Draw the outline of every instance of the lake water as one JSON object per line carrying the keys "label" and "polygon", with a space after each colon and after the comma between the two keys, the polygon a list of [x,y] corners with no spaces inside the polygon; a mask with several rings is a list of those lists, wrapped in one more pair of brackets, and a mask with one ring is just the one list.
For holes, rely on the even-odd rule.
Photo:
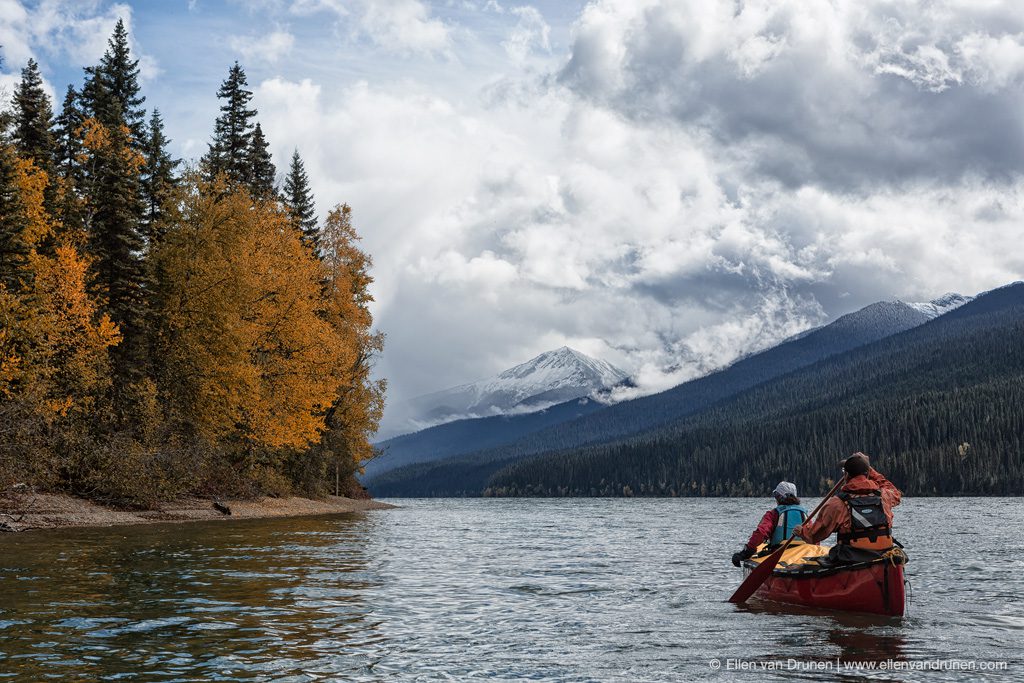
{"label": "lake water", "polygon": [[[897,510],[897,535],[907,547],[913,598],[908,617],[898,620],[755,606],[740,608],[725,602],[741,578],[728,559],[768,506],[768,499],[578,499],[574,500],[401,500],[402,509],[330,517],[175,524],[110,529],[64,530],[0,535],[0,675],[29,682],[51,677],[66,680],[463,680],[476,677],[499,680],[640,681],[836,679],[835,668],[893,660],[918,671],[842,671],[842,680],[1024,680],[1024,499],[913,499]],[[977,667],[964,676],[933,670],[942,666]],[[730,666],[790,667],[755,671],[729,670]],[[828,674],[809,667],[834,667]]]}

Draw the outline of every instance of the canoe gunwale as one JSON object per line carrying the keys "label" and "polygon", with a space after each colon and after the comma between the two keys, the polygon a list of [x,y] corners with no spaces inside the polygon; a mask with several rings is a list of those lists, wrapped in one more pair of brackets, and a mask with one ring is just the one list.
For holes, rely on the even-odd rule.
{"label": "canoe gunwale", "polygon": [[[895,565],[904,565],[909,562],[909,558],[901,548],[894,548],[890,551],[874,559],[857,563],[830,565],[818,565],[810,563],[790,564],[783,567],[781,561],[772,572],[773,576],[789,578],[810,578],[830,576],[842,572],[868,569],[879,563],[889,563]],[[755,569],[759,564],[746,559],[742,565],[748,569]]]}

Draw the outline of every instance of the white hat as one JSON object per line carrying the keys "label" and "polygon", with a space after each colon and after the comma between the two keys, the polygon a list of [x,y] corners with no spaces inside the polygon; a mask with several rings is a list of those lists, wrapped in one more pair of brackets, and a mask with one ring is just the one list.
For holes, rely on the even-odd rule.
{"label": "white hat", "polygon": [[789,496],[797,497],[797,489],[795,484],[786,481],[782,481],[774,488],[773,495],[778,498],[785,498]]}

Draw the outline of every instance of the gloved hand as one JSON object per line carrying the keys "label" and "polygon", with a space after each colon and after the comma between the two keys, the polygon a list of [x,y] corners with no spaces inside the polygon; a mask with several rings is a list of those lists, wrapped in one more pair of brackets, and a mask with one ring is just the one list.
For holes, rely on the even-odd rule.
{"label": "gloved hand", "polygon": [[732,557],[732,564],[736,567],[740,567],[741,562],[746,559],[750,557],[754,554],[755,550],[748,548],[744,547],[741,551],[734,553]]}

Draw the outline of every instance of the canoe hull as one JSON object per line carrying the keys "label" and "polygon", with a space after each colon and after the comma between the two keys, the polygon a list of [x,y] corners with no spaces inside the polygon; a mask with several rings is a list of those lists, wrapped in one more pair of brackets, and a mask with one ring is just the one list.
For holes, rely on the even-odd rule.
{"label": "canoe hull", "polygon": [[753,596],[763,600],[837,610],[892,616],[903,616],[905,609],[905,594],[903,565],[890,562],[878,562],[864,567],[839,571],[823,576],[782,575],[774,572]]}

